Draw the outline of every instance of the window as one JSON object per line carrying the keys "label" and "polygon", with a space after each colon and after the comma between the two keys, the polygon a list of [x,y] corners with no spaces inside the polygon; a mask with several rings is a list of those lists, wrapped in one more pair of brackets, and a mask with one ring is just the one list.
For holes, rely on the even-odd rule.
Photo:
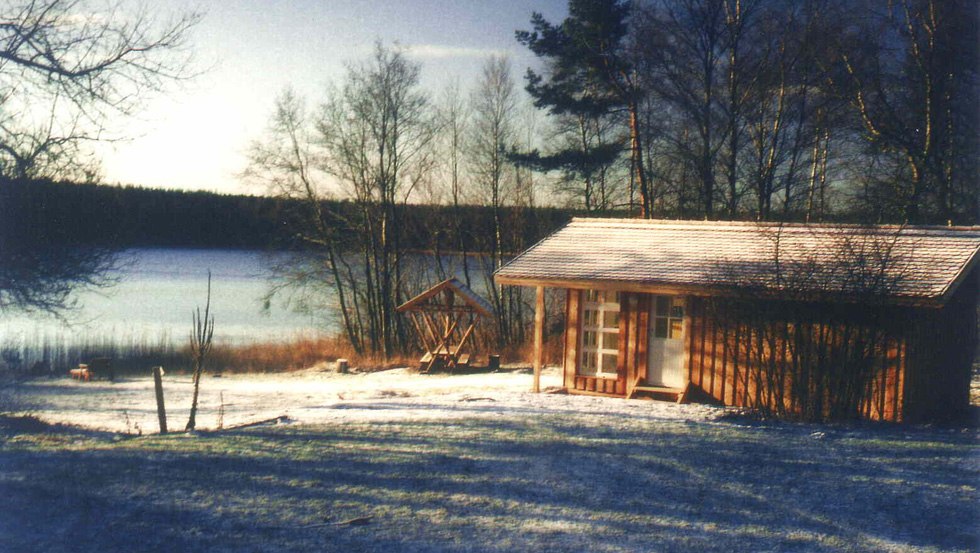
{"label": "window", "polygon": [[684,301],[682,297],[659,296],[654,296],[654,338],[677,339],[681,339],[683,335]]}
{"label": "window", "polygon": [[590,290],[583,293],[582,334],[580,352],[581,360],[578,374],[590,376],[617,377],[617,370],[619,346],[619,338],[620,294],[616,292]]}

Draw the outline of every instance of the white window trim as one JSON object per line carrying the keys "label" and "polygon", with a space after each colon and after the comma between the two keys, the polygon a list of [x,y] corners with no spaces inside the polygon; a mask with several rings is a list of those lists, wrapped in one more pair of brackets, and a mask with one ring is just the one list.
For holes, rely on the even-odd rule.
{"label": "white window trim", "polygon": [[[586,299],[589,290],[582,291],[582,330],[579,342],[579,358],[578,371],[583,368],[586,355],[596,354],[596,365],[594,374],[584,374],[579,371],[579,375],[600,378],[618,378],[618,356],[619,352],[618,343],[621,338],[618,325],[614,331],[610,328],[602,326],[606,312],[616,312],[619,316],[621,312],[621,303],[613,301],[592,302]],[[613,356],[616,360],[617,367],[610,372],[602,370],[604,356]],[[617,348],[603,348],[605,341],[604,335],[615,334],[617,338]],[[585,311],[593,311],[597,313],[596,320],[599,325],[585,325]],[[597,346],[585,346],[585,336],[587,332],[596,332]],[[612,291],[600,291],[605,301],[607,294],[615,296],[616,292]]]}

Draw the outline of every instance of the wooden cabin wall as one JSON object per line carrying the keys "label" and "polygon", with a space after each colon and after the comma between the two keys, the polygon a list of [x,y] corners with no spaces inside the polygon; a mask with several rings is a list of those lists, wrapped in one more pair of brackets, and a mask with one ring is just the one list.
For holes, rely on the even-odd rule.
{"label": "wooden cabin wall", "polygon": [[618,372],[623,383],[623,394],[646,378],[648,357],[648,343],[649,321],[651,305],[651,295],[638,293],[621,293],[620,332]]}
{"label": "wooden cabin wall", "polygon": [[906,378],[906,407],[905,420],[912,422],[924,422],[956,420],[968,416],[970,403],[969,393],[973,362],[977,349],[977,311],[980,270],[974,270],[954,294],[943,309],[921,310],[914,319],[909,338],[908,358],[908,374]]}
{"label": "wooden cabin wall", "polygon": [[[855,418],[895,421],[902,420],[905,362],[906,309],[885,308],[873,313],[874,308],[758,301],[751,302],[716,298],[692,298],[690,302],[691,328],[688,337],[689,358],[688,379],[705,394],[726,405],[755,408],[783,417],[816,420]],[[848,367],[846,360],[862,357],[848,350],[850,344],[867,344],[867,361]],[[866,374],[866,378],[856,378],[854,374]]]}
{"label": "wooden cabin wall", "polygon": [[627,374],[636,374],[638,362],[645,368],[646,360],[646,335],[649,313],[649,295],[622,293],[620,299],[620,329],[618,365],[616,378],[577,375],[582,311],[582,290],[568,289],[566,301],[566,322],[563,370],[563,385],[570,393],[580,393],[625,396],[627,392]]}
{"label": "wooden cabin wall", "polygon": [[[819,420],[856,417],[874,420],[919,422],[950,419],[967,411],[973,358],[977,349],[977,306],[980,295],[980,270],[976,270],[961,286],[944,308],[878,307],[757,301],[739,310],[736,299],[688,297],[688,380],[707,396],[723,404],[761,409],[783,417]],[[619,368],[617,379],[577,375],[582,299],[582,290],[567,290],[563,385],[572,393],[625,396],[634,380],[646,378],[647,346],[651,295],[635,293],[621,293]],[[838,365],[832,350],[839,356],[843,344],[858,335],[875,344],[863,390],[846,389],[847,375],[821,372]],[[842,414],[834,405],[858,394],[861,399],[855,411]],[[759,325],[759,316],[771,316],[767,324]],[[816,344],[829,345],[823,352]]]}

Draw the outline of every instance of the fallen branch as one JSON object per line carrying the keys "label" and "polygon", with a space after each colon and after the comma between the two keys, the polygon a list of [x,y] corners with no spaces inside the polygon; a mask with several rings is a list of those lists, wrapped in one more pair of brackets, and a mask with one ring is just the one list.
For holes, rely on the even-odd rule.
{"label": "fallen branch", "polygon": [[476,397],[464,396],[457,400],[460,402],[485,401],[496,402],[496,400],[491,397]]}
{"label": "fallen branch", "polygon": [[300,529],[310,529],[323,527],[340,526],[348,526],[363,525],[369,523],[374,517],[369,515],[370,516],[363,516],[357,517],[343,521],[335,522],[328,522],[308,525],[293,527],[291,528]]}
{"label": "fallen branch", "polygon": [[269,424],[280,424],[290,421],[289,417],[285,415],[282,415],[277,417],[251,422],[241,424],[227,427],[223,430],[234,430]]}

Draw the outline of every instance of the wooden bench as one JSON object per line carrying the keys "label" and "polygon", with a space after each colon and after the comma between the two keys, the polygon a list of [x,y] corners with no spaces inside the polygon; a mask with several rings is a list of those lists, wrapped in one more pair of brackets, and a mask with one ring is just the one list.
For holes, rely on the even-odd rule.
{"label": "wooden bench", "polygon": [[[436,362],[432,364],[432,369],[435,370],[441,369],[449,365],[451,357],[450,353],[444,348],[440,348],[435,354]],[[457,356],[455,366],[458,367],[465,367],[470,365],[470,353],[462,353]],[[429,351],[419,359],[419,369],[424,371],[432,360],[433,354]]]}

